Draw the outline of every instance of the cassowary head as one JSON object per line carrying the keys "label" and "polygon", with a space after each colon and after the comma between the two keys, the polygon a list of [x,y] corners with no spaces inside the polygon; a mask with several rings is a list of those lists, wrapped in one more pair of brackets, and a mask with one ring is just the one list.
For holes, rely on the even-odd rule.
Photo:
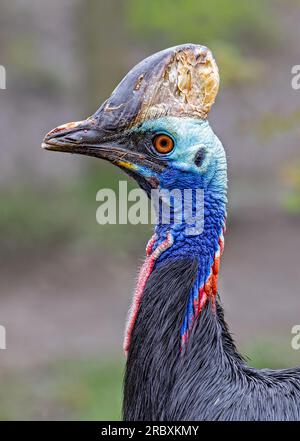
{"label": "cassowary head", "polygon": [[[126,333],[124,348],[127,353],[141,296],[154,263],[158,264],[169,259],[193,257],[199,264],[195,284],[190,294],[185,316],[181,329],[181,343],[185,342],[196,316],[208,299],[215,299],[217,291],[218,267],[224,244],[223,236],[226,219],[226,193],[227,181],[225,152],[221,143],[211,129],[206,119],[218,91],[219,83],[218,69],[211,53],[207,48],[199,45],[186,44],[165,50],[147,58],[132,69],[120,83],[110,97],[93,116],[83,121],[65,124],[56,128],[46,135],[42,146],[46,149],[92,156],[107,160],[124,170],[150,195],[156,188],[173,195],[166,201],[170,209],[170,217],[160,217],[164,210],[159,209],[155,232],[147,247],[147,258],[138,283],[132,310]],[[175,192],[181,194],[178,200],[173,196]],[[185,190],[189,190],[190,197],[186,197]],[[201,189],[202,199],[197,198]]]}
{"label": "cassowary head", "polygon": [[94,115],[83,121],[69,123],[58,127],[47,134],[43,143],[43,147],[50,150],[82,154],[96,157],[110,161],[130,174],[149,195],[152,188],[204,188],[213,181],[218,187],[220,181],[226,181],[226,162],[223,147],[211,129],[206,118],[218,92],[219,80],[218,69],[211,53],[205,46],[186,44],[159,52],[147,58],[134,67],[124,78],[114,91],[109,99],[105,101]]}

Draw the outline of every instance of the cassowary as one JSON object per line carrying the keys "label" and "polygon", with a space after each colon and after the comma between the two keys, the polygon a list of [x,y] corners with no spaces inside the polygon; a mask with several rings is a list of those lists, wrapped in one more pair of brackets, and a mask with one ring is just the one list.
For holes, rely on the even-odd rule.
{"label": "cassowary", "polygon": [[[201,45],[185,44],[159,52],[142,61],[128,73],[111,95],[93,116],[83,121],[62,125],[46,135],[42,146],[48,150],[83,154],[107,160],[119,167],[136,180],[140,187],[150,196],[153,189],[176,190],[192,189],[191,204],[193,214],[197,206],[196,190],[203,190],[204,226],[198,233],[189,234],[185,217],[181,222],[175,222],[173,216],[167,224],[159,220],[146,249],[146,258],[139,277],[125,336],[125,349],[127,360],[124,387],[123,418],[129,420],[300,420],[300,368],[276,371],[267,369],[258,370],[248,366],[237,350],[226,323],[218,294],[218,277],[220,261],[224,246],[227,196],[227,168],[224,148],[207,121],[207,115],[215,99],[219,84],[218,69],[211,52]],[[170,204],[174,214],[174,198],[170,198]]]}

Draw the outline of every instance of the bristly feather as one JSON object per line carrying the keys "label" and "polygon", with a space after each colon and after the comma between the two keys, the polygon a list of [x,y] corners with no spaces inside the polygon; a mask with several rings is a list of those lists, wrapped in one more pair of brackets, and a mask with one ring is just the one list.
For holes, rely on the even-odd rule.
{"label": "bristly feather", "polygon": [[245,420],[249,421],[268,420],[300,420],[300,369],[292,369],[273,371],[268,369],[258,370],[248,367],[238,353],[223,317],[223,309],[217,299],[215,313],[211,310],[211,304],[207,303],[196,320],[184,351],[180,353],[180,327],[182,323],[182,313],[187,305],[188,294],[197,277],[198,264],[196,259],[168,259],[156,267],[150,276],[146,286],[132,336],[127,362],[124,389],[123,418],[130,421],[144,420],[149,421]]}

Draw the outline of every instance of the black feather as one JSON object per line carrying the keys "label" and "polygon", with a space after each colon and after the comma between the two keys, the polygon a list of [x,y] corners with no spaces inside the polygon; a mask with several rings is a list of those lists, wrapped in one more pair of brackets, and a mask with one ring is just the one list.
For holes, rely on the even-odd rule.
{"label": "black feather", "polygon": [[167,421],[174,420],[300,420],[300,368],[274,371],[268,369],[258,370],[247,366],[237,351],[224,319],[223,310],[218,299],[216,313],[208,303],[197,320],[184,350],[180,351],[180,332],[189,292],[195,280],[198,268],[196,260],[174,260],[160,264],[149,277],[133,332],[126,368],[124,391],[123,416],[125,420],[163,420]]}

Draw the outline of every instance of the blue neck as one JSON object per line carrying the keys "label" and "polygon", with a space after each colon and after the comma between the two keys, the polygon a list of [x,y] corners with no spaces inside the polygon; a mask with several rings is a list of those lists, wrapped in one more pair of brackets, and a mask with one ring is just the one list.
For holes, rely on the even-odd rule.
{"label": "blue neck", "polygon": [[[163,241],[166,237],[167,232],[171,232],[174,238],[174,242],[173,246],[164,252],[160,257],[160,261],[171,258],[182,257],[188,257],[192,255],[198,258],[202,268],[208,266],[211,258],[213,259],[218,248],[218,241],[225,226],[226,218],[227,194],[227,185],[226,176],[223,171],[215,174],[212,180],[206,186],[201,177],[195,174],[193,175],[169,169],[163,176],[161,180],[161,188],[171,191],[175,188],[181,191],[182,195],[185,189],[190,189],[191,199],[188,203],[192,206],[188,211],[193,214],[191,218],[199,220],[199,215],[203,216],[203,229],[195,234],[191,234],[193,225],[187,223],[184,218],[181,223],[176,223],[171,217],[171,222],[167,224],[158,223],[155,228],[158,239],[157,244]],[[171,197],[170,212],[178,210],[178,205],[174,208],[174,202]],[[203,200],[197,195],[196,190],[201,190]],[[198,205],[203,203],[204,207]]]}
{"label": "blue neck", "polygon": [[[169,187],[181,189],[189,187],[193,190],[199,189],[203,190],[204,211],[203,230],[199,234],[191,235],[189,233],[191,226],[184,221],[180,224],[175,224],[173,221],[168,224],[157,224],[155,231],[158,238],[155,247],[164,241],[168,232],[172,234],[174,241],[173,245],[163,253],[161,255],[157,262],[157,266],[169,260],[184,258],[196,258],[198,261],[198,276],[194,285],[189,295],[188,306],[183,321],[181,332],[181,336],[182,340],[186,339],[196,317],[199,313],[201,309],[199,305],[204,296],[215,301],[216,289],[218,274],[213,275],[213,269],[217,259],[222,254],[223,242],[223,234],[225,229],[227,196],[226,198],[227,183],[222,169],[219,176],[216,173],[208,185],[205,185],[200,177],[196,175],[192,176],[189,174],[188,183],[183,179],[182,174],[177,171],[169,170],[164,177]],[[193,218],[196,214],[196,207],[200,213],[201,209],[197,205],[198,200],[195,191],[192,191]],[[213,282],[215,285],[212,290],[206,286]],[[171,200],[171,210],[174,208]]]}

